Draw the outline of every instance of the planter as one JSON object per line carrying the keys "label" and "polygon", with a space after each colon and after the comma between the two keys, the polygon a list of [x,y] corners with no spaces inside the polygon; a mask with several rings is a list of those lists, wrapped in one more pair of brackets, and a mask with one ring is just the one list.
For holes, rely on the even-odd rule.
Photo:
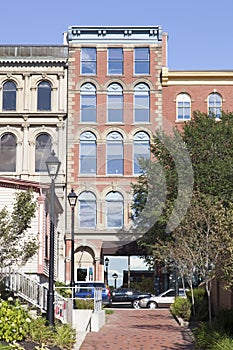
{"label": "planter", "polygon": [[98,312],[93,312],[93,310],[77,309],[73,309],[72,312],[72,326],[77,330],[75,331],[84,332],[98,332],[100,329],[105,323],[105,312],[106,311],[102,310]]}

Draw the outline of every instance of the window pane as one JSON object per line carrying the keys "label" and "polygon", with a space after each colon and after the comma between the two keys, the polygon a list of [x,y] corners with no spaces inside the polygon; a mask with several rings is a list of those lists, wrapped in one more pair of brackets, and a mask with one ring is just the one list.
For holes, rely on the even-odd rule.
{"label": "window pane", "polygon": [[134,174],[138,174],[142,173],[142,170],[139,164],[140,157],[141,158],[149,159],[150,155],[150,148],[149,141],[145,141],[141,142],[135,141],[134,144]]}
{"label": "window pane", "polygon": [[96,96],[85,95],[81,95],[81,122],[96,122]]}
{"label": "window pane", "polygon": [[95,228],[96,226],[96,201],[80,200],[79,211],[79,226],[83,228],[85,227],[88,228]]}
{"label": "window pane", "polygon": [[16,110],[16,86],[14,82],[8,81],[10,82],[6,82],[3,86],[3,110]]}
{"label": "window pane", "polygon": [[108,49],[108,74],[123,74],[123,52],[122,48],[112,48]]}
{"label": "window pane", "polygon": [[81,140],[80,149],[80,173],[83,174],[96,174],[96,143],[94,142],[82,142]]}
{"label": "window pane", "polygon": [[14,135],[9,133],[10,134],[5,134],[1,136],[0,143],[0,171],[3,172],[15,172],[16,170],[16,139]]}
{"label": "window pane", "polygon": [[149,68],[150,65],[149,50],[148,48],[135,48],[135,65],[134,70],[135,74],[148,74],[150,73]]}
{"label": "window pane", "polygon": [[107,202],[107,227],[110,228],[121,228],[123,225],[123,203],[121,202]]}
{"label": "window pane", "polygon": [[120,95],[109,95],[108,98],[108,122],[122,122],[123,120],[123,97]]}
{"label": "window pane", "polygon": [[50,83],[46,82],[42,82],[38,85],[37,104],[37,109],[43,111],[41,110],[48,111],[46,110],[51,110],[51,87]]}
{"label": "window pane", "polygon": [[81,54],[81,74],[96,74],[96,49],[94,48],[83,48]]}
{"label": "window pane", "polygon": [[51,154],[51,138],[49,135],[45,134],[40,134],[36,139],[35,158],[35,171],[38,172],[47,172],[46,161]]}

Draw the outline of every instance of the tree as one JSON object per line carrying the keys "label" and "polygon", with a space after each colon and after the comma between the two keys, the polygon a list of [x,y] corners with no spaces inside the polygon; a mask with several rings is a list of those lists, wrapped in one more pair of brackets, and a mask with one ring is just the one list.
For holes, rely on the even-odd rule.
{"label": "tree", "polygon": [[3,274],[5,268],[14,265],[20,266],[25,264],[36,252],[38,248],[36,237],[31,237],[27,235],[27,231],[31,226],[31,221],[35,214],[37,205],[35,201],[33,201],[33,195],[31,191],[23,191],[16,193],[16,199],[11,214],[5,206],[0,212],[0,268]]}
{"label": "tree", "polygon": [[[153,251],[154,259],[160,262],[166,260],[166,264],[173,261],[191,282],[193,270],[196,269],[205,282],[208,296],[212,276],[219,270],[218,260],[221,255],[221,270],[229,287],[233,285],[233,245],[231,216],[232,212],[233,176],[233,113],[222,113],[222,119],[218,121],[214,118],[196,111],[191,121],[185,123],[182,133],[176,130],[167,136],[163,131],[157,131],[154,137],[154,142],[152,146],[153,161],[149,163],[142,160],[141,165],[144,171],[137,183],[132,185],[135,200],[133,205],[133,209],[136,215],[134,229],[145,233],[140,239],[140,243],[148,247]],[[191,198],[192,190],[194,191],[192,203]],[[193,249],[198,246],[198,250]]]}

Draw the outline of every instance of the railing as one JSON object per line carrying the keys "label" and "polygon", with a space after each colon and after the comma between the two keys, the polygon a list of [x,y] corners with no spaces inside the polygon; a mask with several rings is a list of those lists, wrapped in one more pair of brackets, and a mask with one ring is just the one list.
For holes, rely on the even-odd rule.
{"label": "railing", "polygon": [[[6,279],[5,278],[7,288],[29,303],[40,309],[44,314],[47,310],[47,298],[48,288],[42,285],[27,275],[18,271],[11,270]],[[60,288],[56,288],[54,295],[54,317],[64,323],[68,323],[68,313],[71,312],[70,307],[72,308],[76,299],[84,300],[85,298],[74,297],[76,298],[65,298],[56,291]],[[94,302],[94,312],[98,312],[102,310],[102,287],[95,287],[94,290],[93,297],[89,297],[85,299],[92,299]],[[70,289],[70,287],[64,287]],[[73,293],[70,294],[74,295]]]}
{"label": "railing", "polygon": [[47,288],[39,283],[33,279],[22,273],[17,271],[11,270],[6,281],[6,286],[12,291],[25,300],[38,308],[44,313],[47,309]]}

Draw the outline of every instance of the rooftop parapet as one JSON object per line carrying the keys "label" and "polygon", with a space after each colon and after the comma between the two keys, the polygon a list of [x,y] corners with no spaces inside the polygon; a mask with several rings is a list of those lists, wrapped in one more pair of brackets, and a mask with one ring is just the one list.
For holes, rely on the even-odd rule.
{"label": "rooftop parapet", "polygon": [[76,43],[96,43],[100,42],[113,43],[121,42],[126,43],[139,43],[141,42],[154,43],[162,41],[162,26],[125,26],[127,27],[118,26],[70,26],[68,32],[67,40],[69,44]]}

